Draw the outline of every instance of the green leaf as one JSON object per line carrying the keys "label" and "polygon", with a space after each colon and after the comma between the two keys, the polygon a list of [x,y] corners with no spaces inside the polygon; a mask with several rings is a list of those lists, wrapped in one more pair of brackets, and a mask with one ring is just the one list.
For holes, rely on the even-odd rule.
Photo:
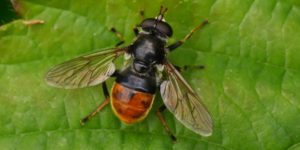
{"label": "green leaf", "polygon": [[[65,1],[51,0],[47,1],[35,0],[14,0],[14,7],[24,20],[40,19],[45,21],[45,24],[24,25],[22,19],[0,26],[0,50],[1,54],[0,67],[0,147],[4,149],[114,149],[217,149],[266,149],[279,150],[288,149],[292,150],[299,149],[300,136],[300,44],[300,2],[295,0],[238,0],[166,1],[118,1],[109,0]],[[167,110],[164,114],[167,122],[178,139],[178,143],[172,143],[155,115],[155,111],[163,101],[157,93],[154,107],[147,118],[143,122],[130,126],[123,125],[114,115],[109,107],[105,108],[85,126],[81,127],[79,121],[103,101],[101,86],[72,90],[57,89],[46,85],[43,78],[47,70],[56,64],[90,51],[113,46],[119,41],[108,29],[115,26],[125,37],[126,44],[130,44],[134,37],[132,28],[141,21],[139,11],[144,9],[147,17],[155,17],[161,4],[169,8],[165,19],[173,26],[174,36],[170,41],[180,40],[194,27],[207,18],[210,24],[194,34],[184,45],[169,55],[170,60],[177,65],[205,65],[205,70],[188,70],[182,74],[199,94],[211,113],[214,121],[214,131],[212,137],[202,137],[185,128]],[[111,88],[113,79],[108,81]]]}

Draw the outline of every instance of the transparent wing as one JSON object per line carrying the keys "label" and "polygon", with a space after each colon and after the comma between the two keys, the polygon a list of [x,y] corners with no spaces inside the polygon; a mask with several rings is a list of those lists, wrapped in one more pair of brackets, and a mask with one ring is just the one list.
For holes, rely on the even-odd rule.
{"label": "transparent wing", "polygon": [[212,134],[212,129],[213,125],[211,117],[209,113],[205,107],[202,103],[200,98],[188,84],[180,74],[168,60],[165,64],[166,71],[168,75],[168,79],[162,82],[160,86],[160,92],[165,105],[183,125],[197,133],[203,136],[208,136]]}
{"label": "transparent wing", "polygon": [[67,89],[80,88],[84,87],[93,86],[101,83],[110,77],[115,71],[115,66],[113,62],[116,58],[122,54],[127,51],[127,47],[123,48],[116,48],[104,50],[93,53],[75,58],[63,63],[58,65],[54,67],[48,71],[45,77],[46,82],[51,86],[63,88]]}

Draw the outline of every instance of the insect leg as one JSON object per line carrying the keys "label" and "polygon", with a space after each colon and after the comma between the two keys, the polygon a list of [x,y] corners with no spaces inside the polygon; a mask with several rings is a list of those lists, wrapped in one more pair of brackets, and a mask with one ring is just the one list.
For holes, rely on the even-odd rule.
{"label": "insect leg", "polygon": [[185,65],[181,67],[176,65],[173,66],[180,72],[185,71],[189,69],[200,69],[198,70],[203,69],[205,68],[205,66],[201,65],[197,65],[193,66],[189,65]]}
{"label": "insect leg", "polygon": [[133,29],[133,31],[136,37],[139,33],[138,27],[140,26],[136,25]]}
{"label": "insect leg", "polygon": [[110,98],[108,90],[105,82],[103,82],[102,85],[103,92],[105,97],[105,100],[92,112],[80,121],[80,123],[82,126],[93,117],[108,104],[109,104],[110,100]]}
{"label": "insect leg", "polygon": [[208,24],[208,20],[204,20],[203,22],[191,30],[183,39],[176,42],[168,46],[167,47],[167,51],[171,51],[177,48],[182,45],[182,44],[186,42],[186,40],[187,40],[191,37],[193,33],[200,29],[205,25]]}
{"label": "insect leg", "polygon": [[[119,75],[119,70],[115,70],[115,72],[109,77],[115,77]],[[107,90],[107,88],[105,89]],[[108,93],[109,92],[107,92],[107,93]]]}
{"label": "insect leg", "polygon": [[118,37],[120,41],[114,46],[117,47],[123,44],[124,42],[125,44],[125,42],[124,38],[121,33],[117,31],[113,26],[110,30],[112,32]]}
{"label": "insect leg", "polygon": [[165,130],[170,137],[173,142],[176,142],[177,138],[173,135],[170,129],[161,113],[162,112],[166,109],[165,105],[162,105],[156,112],[156,114],[158,117],[163,126],[164,126]]}
{"label": "insect leg", "polygon": [[[133,29],[133,31],[136,37],[139,33],[138,27],[139,27],[141,26],[137,24]],[[144,14],[144,10],[141,10],[139,14],[140,14],[142,21],[143,21],[145,17]]]}
{"label": "insect leg", "polygon": [[140,15],[142,20],[146,19],[145,18],[145,14],[143,8],[142,11],[141,9],[139,13]]}

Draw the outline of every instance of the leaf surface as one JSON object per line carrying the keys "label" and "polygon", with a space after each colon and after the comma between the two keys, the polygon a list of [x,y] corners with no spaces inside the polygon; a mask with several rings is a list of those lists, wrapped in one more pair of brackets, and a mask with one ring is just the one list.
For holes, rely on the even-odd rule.
{"label": "leaf surface", "polygon": [[[145,149],[247,149],[251,150],[255,149],[290,150],[299,149],[300,133],[300,44],[300,3],[295,0],[234,0],[170,1],[115,1],[109,0],[65,1],[51,0],[47,1],[35,0],[17,0],[13,3],[17,12],[22,15],[22,19],[0,26],[0,104],[0,147],[7,149],[127,149]],[[181,39],[194,27],[207,18],[210,24],[194,34],[184,45],[169,55],[170,60],[176,65],[205,65],[205,70],[188,70],[182,74],[200,96],[212,115],[214,123],[214,131],[211,137],[202,137],[189,130],[182,125],[168,112],[164,112],[167,122],[178,139],[178,143],[172,143],[155,115],[155,111],[163,101],[157,93],[155,105],[149,115],[143,122],[130,126],[124,125],[114,116],[110,107],[106,107],[84,127],[80,127],[79,120],[90,112],[103,101],[101,86],[72,90],[57,89],[48,86],[44,81],[44,76],[48,69],[57,64],[79,55],[103,48],[111,47],[117,43],[118,39],[108,29],[113,26],[125,36],[126,44],[130,44],[134,36],[132,28],[141,21],[139,11],[144,9],[147,17],[157,16],[160,4],[169,8],[165,18],[173,27],[174,35],[170,42]],[[45,24],[24,25],[21,20],[32,20],[37,19],[45,20]],[[108,81],[111,88],[113,79]]]}

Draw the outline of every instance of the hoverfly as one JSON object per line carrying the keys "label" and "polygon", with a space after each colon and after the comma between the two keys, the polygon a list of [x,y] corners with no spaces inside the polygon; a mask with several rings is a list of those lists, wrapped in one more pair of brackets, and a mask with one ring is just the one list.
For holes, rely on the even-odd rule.
{"label": "hoverfly", "polygon": [[[212,120],[210,114],[202,103],[200,98],[196,93],[180,74],[178,69],[167,59],[166,54],[182,45],[197,30],[209,22],[206,20],[197,26],[181,40],[167,46],[167,39],[171,37],[173,32],[171,27],[164,19],[164,15],[168,8],[161,7],[157,17],[144,19],[139,26],[140,30],[136,27],[134,30],[137,38],[129,46],[119,47],[124,41],[119,42],[115,48],[108,49],[81,56],[58,65],[49,70],[45,78],[46,82],[51,86],[68,89],[81,88],[102,84],[103,91],[106,98],[104,102],[99,105],[96,110],[80,121],[82,125],[89,120],[106,105],[110,103],[115,114],[121,121],[127,124],[132,124],[143,120],[148,114],[153,104],[156,91],[159,88],[164,104],[159,108],[156,113],[169,136],[175,141],[176,137],[172,133],[161,113],[166,108],[186,127],[203,136],[208,136],[212,134]],[[114,61],[121,55],[125,55],[125,59],[130,63],[119,70],[115,67]],[[112,88],[110,97],[105,81],[112,76],[116,78]],[[122,36],[114,29],[111,30],[116,33],[118,37]]]}

